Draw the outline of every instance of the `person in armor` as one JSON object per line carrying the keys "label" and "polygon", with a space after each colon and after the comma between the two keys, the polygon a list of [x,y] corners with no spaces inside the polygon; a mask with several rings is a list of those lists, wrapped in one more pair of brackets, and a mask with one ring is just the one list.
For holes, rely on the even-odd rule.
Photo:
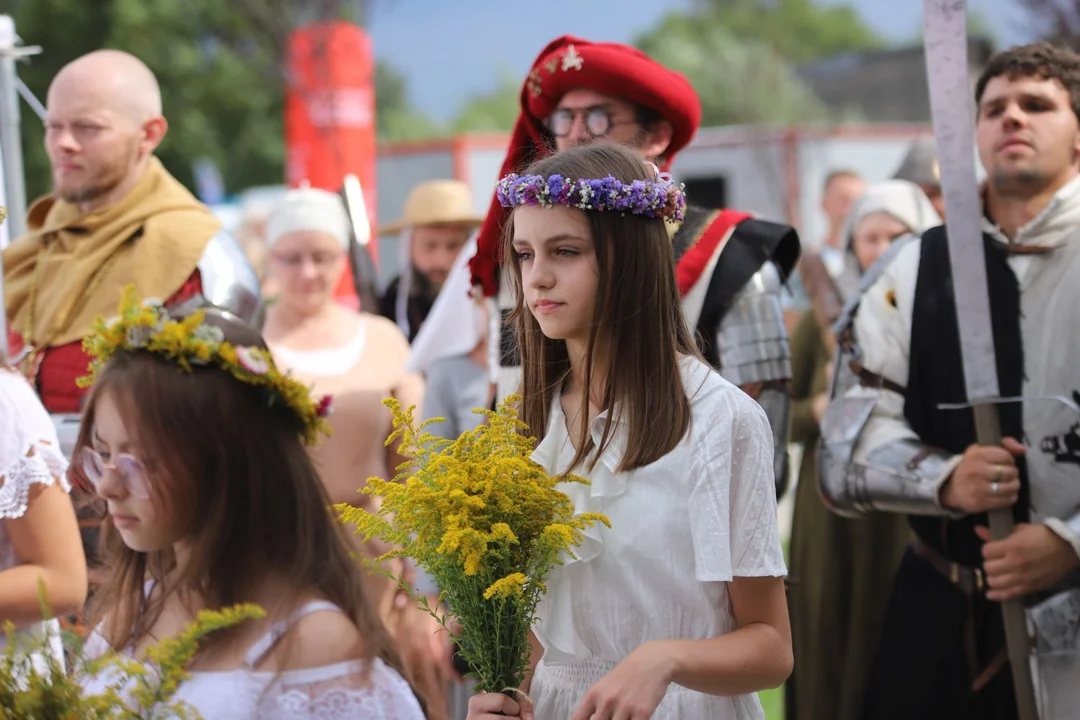
{"label": "person in armor", "polygon": [[[1058,608],[1080,607],[1080,456],[1069,446],[1080,424],[1076,403],[1080,398],[1080,327],[1075,310],[1080,302],[1080,92],[1080,55],[1042,43],[1009,49],[992,58],[976,84],[976,141],[987,178],[983,193],[983,235],[997,370],[1003,402],[999,407],[1004,445],[986,448],[975,443],[974,415],[967,403],[946,230],[938,226],[901,248],[862,295],[857,308],[839,330],[840,352],[833,400],[823,418],[819,468],[822,497],[837,513],[855,515],[876,511],[906,514],[916,537],[900,563],[861,710],[863,719],[926,718],[1014,719],[1018,717],[1000,602],[1023,598],[1037,629],[1037,650],[1049,643],[1063,651],[1057,658],[1078,657],[1075,616],[1053,633],[1044,632]],[[1011,508],[1017,524],[1011,536],[993,541],[988,528],[988,511]]]}
{"label": "person in armor", "polygon": [[[673,232],[673,246],[677,264],[677,280],[688,325],[697,332],[701,351],[722,376],[743,389],[765,407],[775,438],[775,472],[778,494],[786,487],[790,402],[788,386],[791,375],[787,333],[779,296],[799,257],[800,244],[795,229],[733,210],[712,210],[690,206],[684,221]],[[631,46],[563,36],[548,44],[537,57],[520,93],[521,109],[500,174],[519,171],[544,154],[599,140],[625,144],[666,170],[679,150],[689,143],[700,124],[701,106],[696,92],[684,76],[666,68]],[[495,198],[478,237],[478,249],[470,265],[474,283],[486,298],[495,298],[505,319],[512,301],[501,279],[501,232],[508,213]],[[505,331],[489,345],[498,354],[497,397],[516,391],[521,380],[520,363],[512,332]]]}
{"label": "person in armor", "polygon": [[942,221],[919,186],[899,179],[872,184],[855,203],[841,232],[843,248],[842,266],[855,283],[850,294],[837,297],[838,313],[824,329],[817,311],[806,312],[792,332],[793,399],[792,440],[804,448],[795,498],[789,557],[791,584],[788,591],[796,669],[787,684],[786,719],[795,720],[820,718],[857,720],[868,667],[874,653],[894,575],[912,535],[904,517],[881,515],[869,518],[847,519],[830,512],[821,501],[818,489],[817,454],[820,421],[828,402],[828,381],[836,351],[824,341],[832,332],[832,324],[843,316],[843,297],[853,296],[860,282],[868,282],[880,266],[874,264]]}
{"label": "person in armor", "polygon": [[53,193],[33,203],[28,212],[29,233],[13,242],[3,253],[6,311],[10,322],[12,357],[17,358],[51,413],[78,413],[83,392],[74,381],[85,373],[89,362],[80,345],[96,316],[113,314],[123,286],[134,283],[141,295],[157,297],[170,304],[199,298],[247,321],[253,320],[261,303],[257,277],[237,243],[227,235],[214,215],[165,170],[153,153],[167,131],[158,84],[150,69],[131,54],[105,49],[80,57],[63,68],[50,85],[47,98],[46,145],[52,171]]}

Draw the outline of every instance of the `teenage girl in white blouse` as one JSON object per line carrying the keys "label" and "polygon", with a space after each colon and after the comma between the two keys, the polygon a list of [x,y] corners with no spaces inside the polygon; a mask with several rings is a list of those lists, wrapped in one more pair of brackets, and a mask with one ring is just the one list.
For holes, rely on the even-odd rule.
{"label": "teenage girl in white blouse", "polygon": [[552,175],[569,180],[613,176],[623,183],[652,181],[672,198],[682,195],[626,148],[596,144],[564,152],[536,163],[526,174],[536,178],[501,183],[500,200],[515,208],[508,231],[510,273],[517,303],[516,326],[524,371],[522,417],[540,440],[532,458],[551,472],[573,472],[591,479],[591,486],[563,484],[579,512],[601,512],[613,526],[590,529],[575,555],[551,573],[533,630],[535,672],[524,690],[535,704],[498,694],[476,695],[470,705],[469,720],[494,720],[498,713],[542,720],[751,719],[765,717],[755,692],[782,684],[792,669],[791,639],[783,583],[785,569],[778,530],[772,467],[772,437],[766,417],[754,401],[714,372],[699,357],[682,317],[671,246],[664,221],[640,206],[595,210],[603,192],[549,206],[532,204],[535,192],[520,192],[520,183],[549,183]]}
{"label": "teenage girl in white blouse", "polygon": [[[92,616],[96,630],[85,647],[91,658],[111,649],[140,659],[150,647],[183,631],[201,610],[254,602],[268,615],[205,638],[174,698],[194,708],[204,720],[262,720],[278,718],[421,720],[425,716],[408,683],[399,675],[400,662],[374,607],[364,592],[362,575],[300,436],[314,424],[279,392],[272,393],[210,362],[185,371],[167,356],[135,347],[118,351],[101,370],[88,397],[76,450],[76,469],[91,483],[109,511],[103,529],[109,578],[95,598]],[[221,315],[210,315],[197,332],[208,337],[216,326],[250,372],[264,376],[273,363],[258,332]],[[106,673],[85,683],[87,693],[102,693],[116,678]],[[146,334],[140,326],[118,332],[129,343]]]}

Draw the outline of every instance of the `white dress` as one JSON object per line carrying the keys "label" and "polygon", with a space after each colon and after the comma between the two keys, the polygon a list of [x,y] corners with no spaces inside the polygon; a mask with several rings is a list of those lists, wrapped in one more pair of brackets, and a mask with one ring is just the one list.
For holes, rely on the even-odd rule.
{"label": "white dress", "polygon": [[[655,463],[629,472],[615,472],[626,441],[625,430],[615,429],[612,442],[589,476],[591,487],[567,482],[558,486],[572,498],[576,511],[605,513],[613,527],[591,527],[573,559],[550,573],[534,630],[545,651],[530,688],[539,720],[564,720],[572,714],[587,691],[641,644],[656,640],[714,638],[737,629],[726,585],[735,577],[784,576],[786,572],[778,530],[773,471],[773,441],[766,415],[750,398],[699,361],[686,357],[681,364],[684,385],[691,400],[692,428],[675,449]],[[652,717],[657,720],[747,720],[765,717],[756,694],[732,697],[707,696],[673,684]],[[559,397],[555,397],[547,434],[531,457],[550,472],[565,471],[574,455]],[[609,416],[601,412],[590,431],[598,444]]]}
{"label": "white dress", "polygon": [[[31,386],[21,375],[0,367],[0,573],[24,563],[16,554],[4,521],[22,518],[27,510],[32,485],[50,486],[58,482],[65,491],[71,491],[66,479],[68,463],[61,453],[54,425]],[[64,662],[58,621],[52,620],[22,629],[16,635],[16,644],[21,637],[29,641],[47,636],[54,656],[60,662]],[[0,631],[0,651],[7,645],[5,635]]]}
{"label": "white dress", "polygon": [[[378,659],[349,661],[316,668],[276,672],[253,670],[294,623],[309,613],[323,611],[340,611],[335,605],[325,602],[312,602],[302,607],[287,619],[279,622],[248,650],[243,667],[230,671],[190,673],[191,677],[180,685],[170,704],[183,703],[198,712],[202,720],[291,720],[301,718],[315,720],[424,720],[424,715],[410,686],[397,672]],[[118,681],[110,671],[83,683],[84,693],[99,696]],[[83,653],[90,659],[99,657],[111,649],[102,637],[95,631],[87,640]]]}

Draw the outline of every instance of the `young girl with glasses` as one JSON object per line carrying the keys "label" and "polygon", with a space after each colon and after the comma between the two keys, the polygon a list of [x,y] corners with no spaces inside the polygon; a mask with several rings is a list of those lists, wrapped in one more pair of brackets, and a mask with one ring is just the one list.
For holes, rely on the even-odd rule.
{"label": "young girl with glasses", "polygon": [[[373,606],[362,590],[363,578],[305,447],[325,428],[326,402],[314,403],[304,386],[278,371],[258,332],[222,315],[190,316],[180,322],[153,301],[140,305],[129,296],[120,318],[101,325],[87,346],[95,359],[93,388],[88,398],[76,451],[77,467],[107,506],[102,545],[110,576],[92,603],[96,630],[86,645],[91,657],[111,648],[139,659],[148,647],[180,633],[201,611],[252,602],[265,610],[266,618],[211,635],[201,646],[175,699],[191,705],[205,720],[247,718],[424,718],[421,706],[399,671],[400,663]],[[111,681],[107,675],[94,679],[87,690],[97,693]]]}
{"label": "young girl with glasses", "polygon": [[67,462],[61,452],[54,425],[29,383],[14,370],[6,366],[0,355],[0,652],[4,652],[6,640],[1,626],[10,621],[17,629],[16,638],[20,643],[24,638],[34,645],[44,640],[58,662],[64,662],[57,620],[43,622],[42,599],[53,615],[64,615],[78,612],[87,595],[87,569],[73,505],[67,494],[70,489],[66,479]]}
{"label": "young girl with glasses", "polygon": [[682,313],[666,219],[679,220],[686,206],[681,190],[627,149],[608,144],[575,148],[537,162],[525,174],[502,179],[496,192],[503,205],[515,208],[505,234],[516,309],[514,319],[524,370],[521,416],[539,440],[533,458],[550,472],[582,474],[592,485],[562,484],[578,512],[602,512],[612,527],[586,530],[583,544],[548,576],[534,631],[534,674],[515,700],[501,693],[472,698],[469,720],[494,720],[498,713],[542,720],[748,719],[765,717],[755,691],[780,686],[792,669],[792,650],[783,582],[785,570],[777,523],[770,427],[761,407],[699,359]]}

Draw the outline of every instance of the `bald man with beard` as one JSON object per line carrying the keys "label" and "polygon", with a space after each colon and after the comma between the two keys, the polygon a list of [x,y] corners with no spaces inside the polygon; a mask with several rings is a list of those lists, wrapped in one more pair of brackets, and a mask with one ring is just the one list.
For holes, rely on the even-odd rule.
{"label": "bald man with beard", "polygon": [[[9,323],[11,358],[32,382],[57,425],[64,452],[70,457],[84,390],[75,381],[87,373],[89,359],[80,346],[97,316],[115,316],[123,288],[133,284],[140,296],[162,299],[167,306],[209,303],[252,323],[261,305],[257,276],[235,241],[224,232],[215,216],[163,168],[154,153],[168,131],[158,84],[151,70],[135,56],[114,49],[85,54],[61,69],[48,90],[45,143],[52,170],[53,192],[30,205],[27,233],[3,251],[5,302]],[[96,545],[93,518],[83,536],[88,551]]]}
{"label": "bald man with beard", "polygon": [[118,50],[99,50],[81,57],[61,69],[48,90],[45,143],[52,170],[53,193],[32,203],[28,216],[29,231],[3,252],[5,303],[11,329],[10,348],[51,413],[78,413],[83,392],[74,381],[86,372],[88,361],[80,346],[95,317],[114,315],[124,286],[134,284],[140,296],[164,299],[167,305],[190,301],[212,303],[249,322],[255,319],[260,303],[257,277],[235,241],[224,233],[217,218],[168,173],[153,153],[168,132],[157,81],[150,69],[136,57]]}

